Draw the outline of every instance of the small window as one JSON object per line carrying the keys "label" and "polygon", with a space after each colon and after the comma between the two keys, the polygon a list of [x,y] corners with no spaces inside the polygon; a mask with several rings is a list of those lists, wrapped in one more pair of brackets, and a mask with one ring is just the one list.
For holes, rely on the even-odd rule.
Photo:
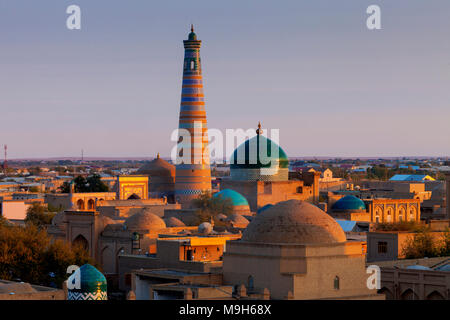
{"label": "small window", "polygon": [[334,288],[335,290],[339,290],[340,288],[340,280],[338,276],[337,275],[334,279]]}
{"label": "small window", "polygon": [[191,64],[191,70],[195,69],[195,63],[192,59]]}
{"label": "small window", "polygon": [[192,250],[187,250],[186,253],[186,260],[190,261],[193,260]]}
{"label": "small window", "polygon": [[382,254],[386,254],[387,252],[387,242],[378,242],[378,253]]}

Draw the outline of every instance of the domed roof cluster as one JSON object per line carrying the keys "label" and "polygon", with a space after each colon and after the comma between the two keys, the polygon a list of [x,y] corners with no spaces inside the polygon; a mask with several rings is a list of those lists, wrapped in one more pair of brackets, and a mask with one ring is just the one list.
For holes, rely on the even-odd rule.
{"label": "domed roof cluster", "polygon": [[326,213],[314,205],[304,201],[296,200],[288,200],[276,204],[268,208],[256,215],[243,233],[242,240],[251,242],[270,243],[309,244],[324,244],[346,242],[346,237],[344,231],[334,219]]}
{"label": "domed roof cluster", "polygon": [[256,136],[247,140],[237,148],[234,151],[230,159],[230,172],[232,180],[245,180],[284,181],[288,181],[288,171],[289,161],[287,155],[281,147],[271,140],[262,135],[261,125],[259,123]]}
{"label": "domed roof cluster", "polygon": [[210,234],[213,230],[213,226],[208,222],[202,222],[198,227],[198,232],[201,234],[205,235]]}
{"label": "domed roof cluster", "polygon": [[213,197],[216,198],[229,199],[232,203],[233,206],[249,206],[248,202],[244,196],[243,196],[239,193],[233,190],[229,189],[224,189],[219,192],[214,194]]}
{"label": "domed roof cluster", "polygon": [[355,196],[351,195],[348,195],[344,197],[335,202],[333,206],[332,205],[332,210],[337,211],[353,211],[366,210],[366,207],[364,202],[360,199]]}
{"label": "domed roof cluster", "polygon": [[171,218],[165,218],[163,219],[167,227],[184,227],[185,225],[182,221],[174,217],[169,217]]}
{"label": "domed roof cluster", "polygon": [[226,220],[227,221],[239,227],[243,227],[244,228],[248,226],[249,222],[246,218],[239,214],[233,214],[229,216],[228,216]]}
{"label": "domed roof cluster", "polygon": [[131,216],[126,219],[124,224],[127,230],[133,231],[142,230],[155,231],[165,229],[166,225],[163,219],[151,212],[151,209],[147,208]]}

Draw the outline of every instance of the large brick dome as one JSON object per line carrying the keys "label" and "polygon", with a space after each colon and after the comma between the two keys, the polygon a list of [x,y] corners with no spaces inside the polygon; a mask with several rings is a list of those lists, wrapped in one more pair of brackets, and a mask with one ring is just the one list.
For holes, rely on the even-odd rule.
{"label": "large brick dome", "polygon": [[276,204],[259,213],[251,222],[243,234],[242,241],[266,243],[284,243],[307,244],[325,244],[343,242],[347,241],[344,231],[334,219],[316,206],[307,202],[298,200],[288,200]]}
{"label": "large brick dome", "polygon": [[128,230],[133,231],[143,230],[147,230],[150,232],[159,230],[167,228],[164,220],[153,213],[148,209],[143,209],[142,211],[135,214],[126,219],[124,224]]}

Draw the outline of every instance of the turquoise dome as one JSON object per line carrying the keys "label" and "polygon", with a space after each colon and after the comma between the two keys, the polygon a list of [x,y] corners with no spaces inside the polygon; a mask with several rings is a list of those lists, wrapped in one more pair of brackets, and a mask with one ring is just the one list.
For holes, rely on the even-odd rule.
{"label": "turquoise dome", "polygon": [[80,277],[80,288],[68,289],[68,300],[107,300],[107,282],[105,276],[98,270],[93,266],[89,264],[86,264],[82,266],[71,275],[68,280],[69,283],[76,283],[75,279],[76,275]]}
{"label": "turquoise dome", "polygon": [[222,197],[224,199],[230,199],[234,207],[235,206],[249,206],[248,202],[244,196],[243,196],[239,193],[233,190],[229,189],[225,189],[213,195],[214,198]]}
{"label": "turquoise dome", "polygon": [[336,201],[332,207],[332,210],[342,211],[359,210],[366,210],[366,207],[364,202],[360,199],[355,196],[351,195],[348,195]]}
{"label": "turquoise dome", "polygon": [[[230,159],[230,169],[251,169],[270,168],[274,166],[274,165],[280,168],[289,168],[289,161],[287,155],[281,147],[271,140],[261,135],[256,136],[247,140],[237,148],[234,151]],[[272,156],[272,149],[276,152]],[[263,148],[261,153],[259,148]]]}

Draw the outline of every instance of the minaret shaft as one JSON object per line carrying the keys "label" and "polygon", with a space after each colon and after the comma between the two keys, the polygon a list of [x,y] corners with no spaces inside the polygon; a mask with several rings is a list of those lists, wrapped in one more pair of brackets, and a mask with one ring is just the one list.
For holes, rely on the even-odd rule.
{"label": "minaret shaft", "polygon": [[[177,161],[175,185],[175,196],[183,207],[189,207],[192,200],[205,191],[211,191],[211,178],[208,143],[206,114],[203,87],[200,52],[201,41],[196,39],[196,34],[192,31],[189,35],[189,39],[184,41],[185,54],[183,68],[183,77],[180,110],[179,127],[180,131],[177,157]],[[189,132],[189,139],[186,140],[186,133]]]}

